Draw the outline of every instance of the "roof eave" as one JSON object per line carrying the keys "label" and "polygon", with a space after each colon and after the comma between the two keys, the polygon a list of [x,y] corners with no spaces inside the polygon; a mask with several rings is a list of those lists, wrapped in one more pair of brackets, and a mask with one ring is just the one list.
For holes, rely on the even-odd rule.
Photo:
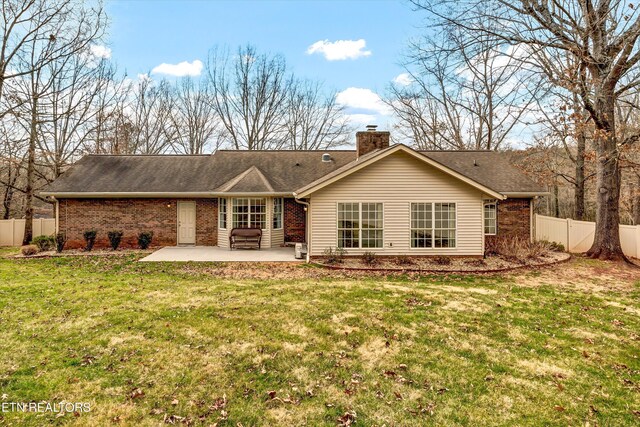
{"label": "roof eave", "polygon": [[51,196],[59,198],[190,198],[209,198],[235,196],[245,197],[250,196],[260,196],[281,197],[292,196],[293,192],[233,192],[235,193],[228,192],[67,192],[45,191],[40,193],[43,196]]}
{"label": "roof eave", "polygon": [[547,196],[551,194],[550,192],[546,191],[531,191],[529,192],[502,192],[503,196],[504,195],[508,198],[530,198],[540,196]]}

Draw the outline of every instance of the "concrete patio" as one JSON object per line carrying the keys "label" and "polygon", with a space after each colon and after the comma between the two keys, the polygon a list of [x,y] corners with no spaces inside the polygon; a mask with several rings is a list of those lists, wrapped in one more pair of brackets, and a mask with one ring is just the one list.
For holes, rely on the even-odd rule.
{"label": "concrete patio", "polygon": [[191,261],[216,262],[302,262],[305,260],[299,260],[295,259],[293,247],[281,247],[257,250],[253,249],[239,249],[229,250],[228,248],[197,246],[176,246],[174,247],[165,247],[140,260],[143,262],[172,262],[176,261],[180,262]]}

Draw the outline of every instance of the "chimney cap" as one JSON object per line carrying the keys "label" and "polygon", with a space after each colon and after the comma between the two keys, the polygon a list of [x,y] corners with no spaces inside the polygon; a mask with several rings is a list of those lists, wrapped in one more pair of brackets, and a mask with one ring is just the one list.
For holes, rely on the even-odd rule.
{"label": "chimney cap", "polygon": [[367,132],[368,131],[372,132],[376,131],[376,130],[378,126],[374,124],[369,124],[371,125],[366,125]]}

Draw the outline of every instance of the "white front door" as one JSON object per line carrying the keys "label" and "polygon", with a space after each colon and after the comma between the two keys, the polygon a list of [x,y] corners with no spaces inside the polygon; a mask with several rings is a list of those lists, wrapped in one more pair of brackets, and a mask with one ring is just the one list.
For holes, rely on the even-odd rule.
{"label": "white front door", "polygon": [[178,244],[196,244],[196,239],[195,231],[196,229],[196,203],[193,201],[179,201],[177,205],[178,213]]}

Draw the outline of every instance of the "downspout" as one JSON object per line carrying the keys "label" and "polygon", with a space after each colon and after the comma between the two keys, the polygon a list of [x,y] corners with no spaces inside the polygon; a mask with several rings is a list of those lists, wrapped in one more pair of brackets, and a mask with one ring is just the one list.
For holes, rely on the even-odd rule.
{"label": "downspout", "polygon": [[310,207],[310,203],[302,200],[298,198],[294,192],[294,200],[298,203],[304,205],[306,222],[305,233],[305,238],[307,245],[307,251],[306,262],[310,264],[310,250],[311,246],[310,235],[309,231],[310,231],[311,222],[309,217]]}

